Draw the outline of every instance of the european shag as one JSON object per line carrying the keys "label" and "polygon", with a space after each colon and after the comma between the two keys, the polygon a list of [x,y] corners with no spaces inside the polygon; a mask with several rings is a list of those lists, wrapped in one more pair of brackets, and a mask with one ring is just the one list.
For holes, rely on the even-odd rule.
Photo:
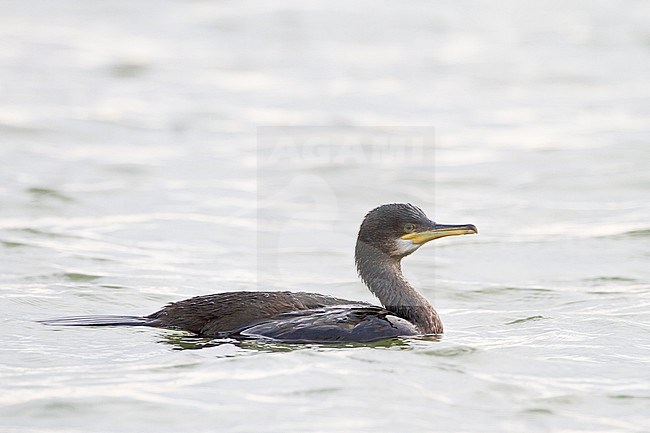
{"label": "european shag", "polygon": [[104,326],[128,325],[157,327],[189,331],[201,337],[247,339],[259,338],[298,343],[369,342],[398,337],[443,333],[443,327],[440,317],[429,301],[407,282],[401,271],[401,260],[429,241],[448,236],[479,233],[474,225],[442,225],[431,221],[422,210],[412,204],[387,204],[375,208],[366,215],[360,227],[355,249],[355,261],[359,276],[384,307],[314,293],[296,292],[228,292],[195,297],[172,303],[149,316],[83,316],[49,320],[42,322],[51,325]]}

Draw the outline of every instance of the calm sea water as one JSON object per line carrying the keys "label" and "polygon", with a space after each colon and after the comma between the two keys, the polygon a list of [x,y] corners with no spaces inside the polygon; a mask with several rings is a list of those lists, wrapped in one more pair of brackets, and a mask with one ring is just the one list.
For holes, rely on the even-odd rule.
{"label": "calm sea water", "polygon": [[[3,2],[0,31],[0,432],[378,432],[650,432],[650,31],[648,2],[409,2],[236,2],[182,1],[48,2]],[[35,323],[36,319],[83,314],[149,314],[168,302],[196,295],[232,290],[281,289],[310,290],[358,300],[374,301],[354,273],[353,250],[357,228],[365,212],[380,203],[414,202],[440,223],[476,223],[481,234],[437,241],[404,260],[405,274],[439,309],[447,330],[441,341],[411,340],[345,347],[242,343],[196,339],[176,331],[130,328],[52,328]]]}

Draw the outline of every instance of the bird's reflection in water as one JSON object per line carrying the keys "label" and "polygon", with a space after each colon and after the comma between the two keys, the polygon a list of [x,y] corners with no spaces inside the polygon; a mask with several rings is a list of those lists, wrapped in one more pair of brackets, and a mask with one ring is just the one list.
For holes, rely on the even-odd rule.
{"label": "bird's reflection in water", "polygon": [[233,346],[238,350],[234,353],[230,352],[221,356],[227,357],[251,353],[263,352],[272,353],[289,352],[297,350],[328,350],[332,349],[371,348],[407,350],[421,348],[421,342],[438,342],[442,339],[442,335],[431,335],[408,338],[395,338],[367,343],[352,343],[348,342],[336,343],[318,343],[300,344],[261,339],[250,339],[240,340],[229,338],[216,339],[206,338],[180,332],[165,334],[159,342],[170,345],[173,350],[193,350],[220,347],[226,345]]}

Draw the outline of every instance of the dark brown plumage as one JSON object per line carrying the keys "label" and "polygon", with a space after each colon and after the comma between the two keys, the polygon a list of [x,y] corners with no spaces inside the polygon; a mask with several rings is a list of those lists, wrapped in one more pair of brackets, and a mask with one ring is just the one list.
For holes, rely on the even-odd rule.
{"label": "dark brown plumage", "polygon": [[350,301],[313,293],[295,292],[241,292],[228,292],[195,297],[170,304],[152,315],[147,316],[152,326],[187,330],[199,335],[212,336],[218,336],[224,332],[228,332],[292,311],[316,309],[334,305],[349,304]]}
{"label": "dark brown plumage", "polygon": [[426,242],[440,237],[478,232],[472,224],[448,226],[434,223],[418,208],[410,204],[389,204],[378,207],[367,214],[361,225],[355,249],[355,260],[360,277],[384,307],[312,293],[298,292],[229,292],[195,297],[170,304],[149,316],[89,316],[48,320],[42,322],[51,325],[102,326],[133,325],[185,330],[204,337],[221,338],[268,338],[288,342],[367,342],[402,336],[443,333],[442,322],[432,305],[408,283],[401,272],[401,259],[415,251]]}

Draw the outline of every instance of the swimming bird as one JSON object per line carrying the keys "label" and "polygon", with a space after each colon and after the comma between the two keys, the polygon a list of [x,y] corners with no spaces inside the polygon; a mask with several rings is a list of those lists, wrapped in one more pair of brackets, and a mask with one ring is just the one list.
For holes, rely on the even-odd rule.
{"label": "swimming bird", "polygon": [[429,219],[421,209],[411,204],[394,203],[382,205],[368,212],[360,227],[355,249],[356,268],[361,279],[384,307],[313,293],[280,291],[252,292],[243,291],[219,293],[195,297],[172,303],[147,316],[84,316],[41,321],[49,325],[84,326],[115,326],[124,325],[156,327],[188,331],[202,337],[217,338],[254,339],[259,338],[298,343],[369,342],[401,337],[443,333],[443,324],[437,312],[427,299],[408,283],[401,271],[401,260],[429,241],[449,236],[479,233],[473,224],[453,225],[438,224]]}

